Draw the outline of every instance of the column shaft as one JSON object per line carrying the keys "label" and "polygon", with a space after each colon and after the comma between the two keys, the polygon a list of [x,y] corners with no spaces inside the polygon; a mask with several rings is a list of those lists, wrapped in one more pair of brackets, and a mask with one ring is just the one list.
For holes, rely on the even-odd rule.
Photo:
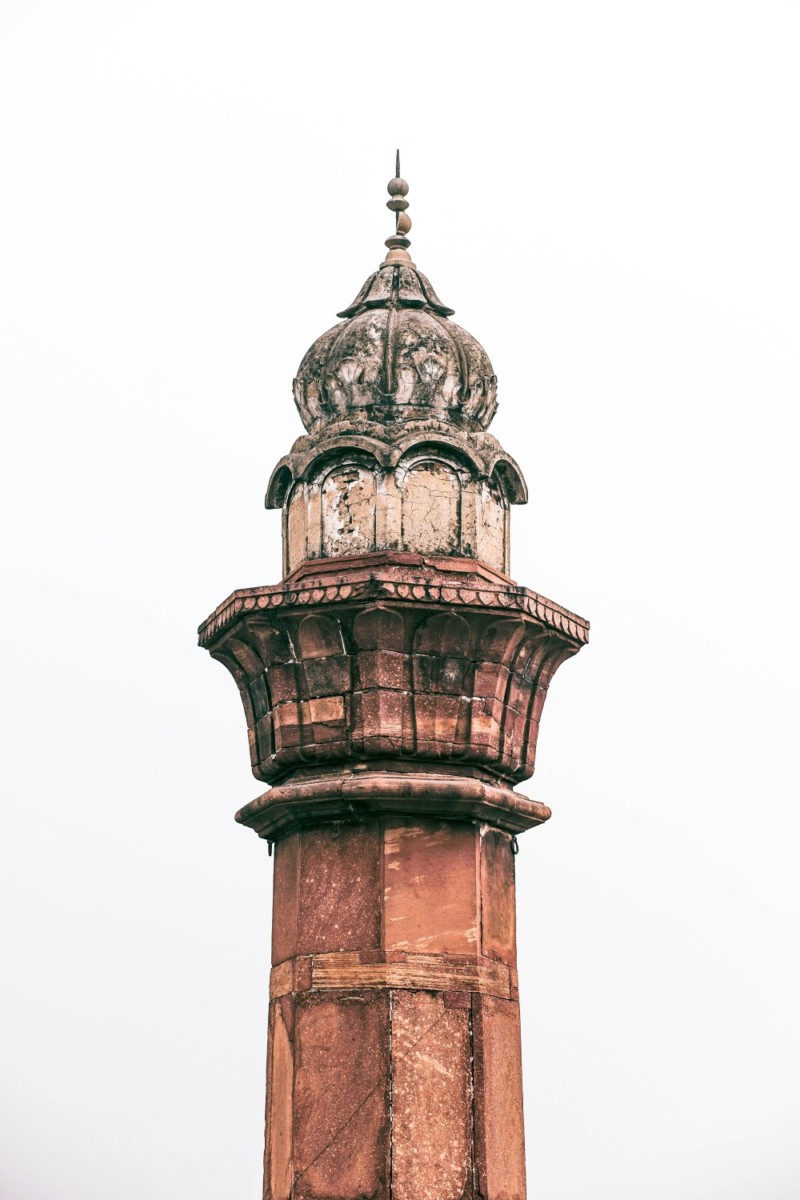
{"label": "column shaft", "polygon": [[264,1197],[268,1200],[357,1200],[368,1197],[402,1200],[522,1200],[525,1191],[519,1015],[516,971],[514,865],[510,835],[473,822],[386,817],[298,830],[276,845]]}

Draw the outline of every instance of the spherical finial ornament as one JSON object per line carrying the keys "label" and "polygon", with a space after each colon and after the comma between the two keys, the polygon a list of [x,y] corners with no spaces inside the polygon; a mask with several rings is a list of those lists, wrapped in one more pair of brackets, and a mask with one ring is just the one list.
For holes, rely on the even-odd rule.
{"label": "spherical finial ornament", "polygon": [[402,261],[410,261],[407,251],[410,242],[406,235],[411,227],[411,221],[406,212],[409,203],[405,198],[409,189],[408,183],[400,177],[400,157],[398,149],[396,157],[396,173],[394,178],[388,182],[387,188],[390,198],[387,202],[387,207],[396,214],[395,233],[385,240],[385,244],[389,251],[385,261],[389,262]]}

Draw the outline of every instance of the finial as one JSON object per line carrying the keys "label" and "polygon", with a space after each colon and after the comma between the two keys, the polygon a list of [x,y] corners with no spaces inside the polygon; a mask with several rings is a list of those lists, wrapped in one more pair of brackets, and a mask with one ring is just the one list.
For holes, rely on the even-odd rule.
{"label": "finial", "polygon": [[396,155],[396,170],[395,177],[388,183],[387,188],[390,198],[387,202],[387,208],[396,213],[396,224],[395,233],[385,240],[385,244],[389,251],[384,261],[388,263],[410,263],[411,259],[407,252],[410,242],[407,235],[411,227],[411,221],[406,212],[409,205],[405,198],[409,189],[407,182],[400,177],[400,153],[398,148]]}

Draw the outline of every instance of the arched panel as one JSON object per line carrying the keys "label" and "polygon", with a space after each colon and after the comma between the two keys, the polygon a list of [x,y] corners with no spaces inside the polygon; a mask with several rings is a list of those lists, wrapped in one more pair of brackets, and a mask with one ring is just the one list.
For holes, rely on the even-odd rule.
{"label": "arched panel", "polygon": [[342,654],[344,649],[341,630],[337,621],[330,617],[311,615],[302,620],[297,630],[298,656],[301,660],[325,657]]}
{"label": "arched panel", "polygon": [[276,625],[261,622],[257,624],[253,622],[250,628],[252,638],[257,647],[266,668],[292,661],[293,657],[290,643],[285,631]]}
{"label": "arched panel", "polygon": [[465,471],[474,478],[480,477],[485,471],[482,458],[470,444],[458,439],[438,434],[434,437],[427,431],[423,433],[418,431],[400,438],[395,444],[392,459],[394,463],[407,470],[415,463],[432,460],[444,462],[463,472]]}
{"label": "arched panel", "polygon": [[405,549],[424,554],[458,554],[461,549],[461,480],[456,470],[443,461],[428,459],[413,465],[404,474],[401,490],[401,518],[402,544]]}
{"label": "arched panel", "polygon": [[381,443],[374,439],[348,435],[331,442],[329,441],[315,447],[300,458],[296,474],[308,482],[321,483],[327,475],[343,464],[349,466],[353,464],[361,465],[368,471],[375,471],[381,467]]}
{"label": "arched panel", "polygon": [[510,617],[500,620],[490,625],[481,633],[477,647],[477,654],[483,662],[499,662],[510,665],[519,645],[526,633],[527,627],[522,620]]}
{"label": "arched panel", "polygon": [[292,471],[285,459],[281,461],[274,470],[269,482],[265,499],[265,506],[272,509],[282,507],[293,480]]}
{"label": "arched panel", "polygon": [[528,493],[526,483],[518,466],[508,455],[497,461],[492,471],[491,478],[492,483],[501,488],[504,494],[512,504],[525,504],[528,500]]}
{"label": "arched panel", "polygon": [[418,654],[442,656],[455,654],[463,657],[469,653],[470,641],[470,629],[466,620],[455,613],[445,611],[430,617],[417,629],[414,640],[414,653]]}
{"label": "arched panel", "polygon": [[356,617],[353,624],[353,637],[358,650],[382,650],[401,651],[404,647],[405,639],[403,619],[399,613],[379,607],[373,607],[360,612]]}
{"label": "arched panel", "polygon": [[309,505],[306,490],[302,484],[298,484],[291,494],[286,505],[285,528],[285,539],[286,569],[292,570],[307,558],[311,556],[308,545],[308,519]]}
{"label": "arched panel", "polygon": [[442,613],[428,619],[415,635],[412,673],[417,744],[417,752],[425,758],[450,758],[463,750],[463,735],[468,727],[469,701],[467,695],[471,661],[469,657],[470,629],[466,620],[456,614]]}
{"label": "arched panel", "polygon": [[489,483],[483,480],[477,486],[476,543],[476,557],[498,570],[505,572],[508,568],[507,556],[508,536],[508,503],[501,489],[494,483]]}
{"label": "arched panel", "polygon": [[375,526],[377,499],[374,471],[353,462],[332,471],[322,484],[321,541],[322,557],[351,555],[372,552],[376,546]]}

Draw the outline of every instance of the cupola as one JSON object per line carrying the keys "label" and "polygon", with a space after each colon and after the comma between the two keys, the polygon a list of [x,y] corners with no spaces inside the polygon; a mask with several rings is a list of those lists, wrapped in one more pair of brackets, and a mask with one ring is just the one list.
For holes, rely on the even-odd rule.
{"label": "cupola", "polygon": [[291,571],[307,560],[391,550],[475,558],[507,575],[509,568],[509,504],[527,501],[526,487],[518,466],[487,430],[497,408],[497,379],[486,351],[472,335],[450,320],[453,314],[409,256],[408,184],[400,177],[399,153],[394,178],[388,183],[388,207],[396,214],[395,232],[386,240],[387,254],[379,268],[366,281],[351,304],[339,313],[340,322],[317,338],[303,358],[293,385],[295,402],[307,432],[277,466],[269,483],[266,504],[284,509],[284,570]]}

